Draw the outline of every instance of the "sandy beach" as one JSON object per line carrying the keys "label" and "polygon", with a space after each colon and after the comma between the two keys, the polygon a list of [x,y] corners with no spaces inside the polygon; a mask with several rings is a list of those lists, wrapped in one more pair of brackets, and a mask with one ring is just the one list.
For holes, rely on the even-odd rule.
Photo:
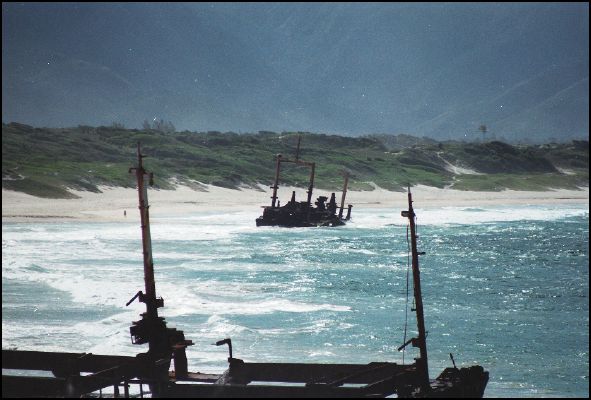
{"label": "sandy beach", "polygon": [[[136,189],[124,188],[100,187],[102,194],[83,191],[70,191],[80,198],[74,199],[46,199],[2,189],[2,222],[27,222],[75,220],[112,221],[139,218],[138,207],[138,195]],[[151,217],[178,215],[197,212],[232,210],[237,211],[254,211],[265,205],[270,205],[271,189],[265,186],[235,190],[206,185],[202,191],[193,189],[187,186],[177,186],[175,190],[164,190],[148,189]],[[436,188],[424,186],[412,187],[413,198],[417,207],[454,206],[473,206],[547,204],[589,204],[589,187],[579,190],[566,190],[562,189],[540,192],[506,190],[498,192],[475,192]],[[377,187],[371,191],[348,191],[345,204],[352,204],[354,208],[405,208],[407,197],[404,192],[392,192]],[[296,190],[296,200],[300,201],[306,199],[306,190],[301,188],[279,187],[278,197],[282,204],[290,199],[292,190]],[[331,196],[327,191],[315,190],[313,198],[322,195]],[[341,192],[336,192],[337,204],[341,202]]]}

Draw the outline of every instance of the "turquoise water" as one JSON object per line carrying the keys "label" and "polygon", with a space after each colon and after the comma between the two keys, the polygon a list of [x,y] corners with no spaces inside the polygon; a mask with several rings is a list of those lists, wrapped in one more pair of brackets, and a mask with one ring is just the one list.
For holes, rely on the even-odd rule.
{"label": "turquoise water", "polygon": [[[253,362],[312,362],[363,363],[373,361],[412,362],[417,350],[409,348],[405,354],[395,350],[404,341],[405,315],[408,308],[407,338],[417,333],[411,299],[407,302],[408,251],[406,222],[399,210],[355,209],[352,223],[340,228],[255,228],[256,213],[196,213],[189,216],[152,218],[152,238],[158,296],[163,296],[165,307],[159,310],[169,326],[179,328],[196,344],[187,350],[191,371],[220,372],[226,368],[227,348],[212,345],[215,341],[231,336],[236,357]],[[427,252],[420,260],[431,377],[452,364],[448,354],[452,352],[458,366],[480,364],[491,373],[485,397],[589,397],[589,205],[464,208],[420,208],[420,199],[416,199],[420,251]],[[2,223],[2,347],[29,350],[68,351],[132,355],[148,349],[130,344],[129,325],[145,310],[137,301],[125,308],[125,303],[144,286],[139,221],[120,223]]]}

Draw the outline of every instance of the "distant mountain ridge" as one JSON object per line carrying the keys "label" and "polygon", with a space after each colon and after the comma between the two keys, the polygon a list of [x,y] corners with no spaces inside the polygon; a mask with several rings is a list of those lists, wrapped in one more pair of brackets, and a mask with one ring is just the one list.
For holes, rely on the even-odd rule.
{"label": "distant mountain ridge", "polygon": [[478,126],[484,123],[497,138],[537,141],[588,138],[589,104],[589,4],[585,3],[156,3],[3,3],[3,69],[2,73],[3,123],[15,121],[38,126],[108,125],[114,122],[140,128],[142,121],[161,118],[172,121],[178,129],[233,131],[307,131],[355,135],[381,133],[426,136],[441,140],[477,135]]}

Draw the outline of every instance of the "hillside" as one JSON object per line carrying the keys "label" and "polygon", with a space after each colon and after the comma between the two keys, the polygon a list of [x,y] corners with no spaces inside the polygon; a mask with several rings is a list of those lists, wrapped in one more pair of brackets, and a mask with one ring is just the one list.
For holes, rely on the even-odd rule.
{"label": "hillside", "polygon": [[479,124],[486,124],[495,137],[511,143],[539,143],[589,138],[589,7],[587,3],[411,3],[395,2],[373,3],[133,3],[48,3],[2,2],[2,122],[24,121],[35,126],[55,127],[120,123],[130,128],[141,128],[143,120],[157,118],[173,121],[178,130],[205,131],[308,131],[356,136],[379,133],[427,136],[439,140],[459,140],[478,131]]}
{"label": "hillside", "polygon": [[[156,188],[171,189],[177,182],[199,187],[200,183],[232,188],[243,186],[271,185],[274,177],[276,153],[293,158],[299,136],[301,140],[300,160],[316,162],[316,188],[336,190],[342,187],[342,171],[350,172],[350,190],[371,190],[374,184],[390,190],[401,190],[408,185],[420,184],[442,188],[447,187],[463,190],[546,190],[550,188],[575,188],[588,185],[589,145],[587,141],[574,141],[569,144],[552,144],[532,146],[514,146],[496,141],[484,143],[438,142],[428,139],[411,140],[408,136],[376,136],[355,138],[343,136],[292,132],[262,132],[245,134],[213,132],[185,132],[165,133],[153,130],[126,129],[115,127],[38,128],[16,123],[2,124],[2,187],[42,197],[57,198],[73,197],[68,188],[97,192],[100,185],[130,187],[136,185],[127,170],[135,164],[137,143],[141,142],[146,167],[156,174]],[[282,170],[282,184],[307,187],[309,170],[288,163]]]}

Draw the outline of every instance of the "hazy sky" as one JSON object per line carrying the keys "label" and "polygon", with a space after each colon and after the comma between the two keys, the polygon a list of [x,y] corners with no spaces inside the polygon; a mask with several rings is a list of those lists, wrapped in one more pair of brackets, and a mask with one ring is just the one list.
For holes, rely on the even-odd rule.
{"label": "hazy sky", "polygon": [[144,120],[162,119],[173,122],[177,129],[226,131],[297,130],[358,135],[366,133],[406,133],[440,138],[459,137],[485,124],[500,136],[563,137],[588,137],[589,3],[127,3],[2,3],[2,78],[3,122],[17,121],[38,126],[109,125],[114,122],[140,128]]}

